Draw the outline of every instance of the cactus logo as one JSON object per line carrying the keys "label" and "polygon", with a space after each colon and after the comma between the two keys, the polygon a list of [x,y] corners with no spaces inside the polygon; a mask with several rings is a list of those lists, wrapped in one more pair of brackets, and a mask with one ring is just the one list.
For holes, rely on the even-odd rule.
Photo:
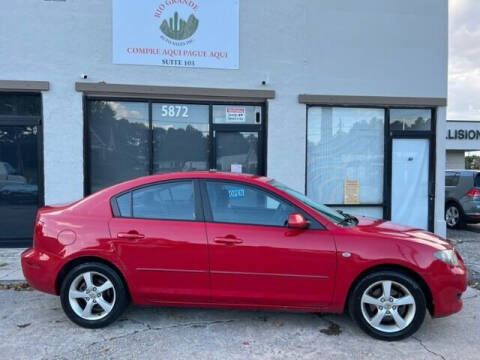
{"label": "cactus logo", "polygon": [[162,33],[173,40],[184,40],[192,36],[195,32],[197,30],[199,21],[192,13],[186,21],[180,18],[179,17],[178,12],[174,12],[174,16],[169,18],[169,21],[165,20],[164,19],[159,29],[163,32]]}
{"label": "cactus logo", "polygon": [[163,35],[161,37],[169,43],[177,46],[186,45],[192,42],[191,38],[198,29],[199,21],[195,14],[199,4],[192,0],[165,0],[155,9],[154,16],[161,19],[161,23],[159,29]]}

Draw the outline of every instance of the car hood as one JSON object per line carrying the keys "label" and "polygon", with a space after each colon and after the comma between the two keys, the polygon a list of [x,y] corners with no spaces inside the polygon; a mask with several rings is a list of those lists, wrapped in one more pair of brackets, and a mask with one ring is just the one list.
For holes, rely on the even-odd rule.
{"label": "car hood", "polygon": [[452,247],[446,240],[428,231],[410,226],[401,224],[381,219],[377,219],[360,216],[358,218],[359,221],[356,227],[357,231],[374,233],[381,236],[383,235],[387,238],[394,238],[399,240],[412,241],[429,245],[440,250]]}

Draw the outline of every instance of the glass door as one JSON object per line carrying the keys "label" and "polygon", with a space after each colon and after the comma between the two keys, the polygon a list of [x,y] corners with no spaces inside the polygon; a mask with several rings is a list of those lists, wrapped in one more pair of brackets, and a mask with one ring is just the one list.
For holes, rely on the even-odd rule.
{"label": "glass door", "polygon": [[215,141],[216,169],[220,171],[255,174],[260,174],[259,157],[259,136],[258,132],[224,131],[215,131]]}
{"label": "glass door", "polygon": [[395,222],[431,231],[435,230],[433,221],[435,194],[435,115],[434,109],[416,108],[389,108],[388,112],[389,124],[389,139],[388,146],[390,150],[389,178],[390,204],[388,218]]}
{"label": "glass door", "polygon": [[429,149],[429,139],[393,139],[392,148],[392,201],[391,208],[393,221],[400,223],[427,230],[429,227],[429,161],[430,154]]}
{"label": "glass door", "polygon": [[212,154],[211,163],[217,170],[221,171],[252,174],[263,175],[265,170],[263,146],[264,122],[262,118],[262,106],[251,106],[238,105],[216,105],[212,106]]}
{"label": "glass door", "polygon": [[39,193],[38,126],[6,126],[0,125],[0,241],[13,241],[19,239],[31,239],[35,214],[40,202]]}

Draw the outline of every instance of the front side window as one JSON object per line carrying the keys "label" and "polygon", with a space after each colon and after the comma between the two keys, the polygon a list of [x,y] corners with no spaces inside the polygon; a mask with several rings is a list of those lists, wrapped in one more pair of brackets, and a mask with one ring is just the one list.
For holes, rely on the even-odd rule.
{"label": "front side window", "polygon": [[307,196],[318,203],[329,205],[347,212],[369,215],[379,218],[383,217],[384,138],[385,116],[385,109],[366,108],[321,107],[309,107],[308,112],[307,153]]}
{"label": "front side window", "polygon": [[290,213],[296,212],[295,208],[291,205],[278,198],[271,195],[267,192],[252,186],[246,185],[241,183],[223,182],[207,182],[206,186],[212,214],[213,221],[220,222],[261,225],[285,226]]}
{"label": "front side window", "polygon": [[[134,190],[132,193],[132,214],[133,218],[153,219],[182,220],[195,220],[195,213],[193,181],[180,181],[178,182],[171,182],[152,185]],[[117,200],[121,214],[123,215],[122,207],[128,213],[127,207],[128,205],[128,199],[122,199],[121,195]]]}

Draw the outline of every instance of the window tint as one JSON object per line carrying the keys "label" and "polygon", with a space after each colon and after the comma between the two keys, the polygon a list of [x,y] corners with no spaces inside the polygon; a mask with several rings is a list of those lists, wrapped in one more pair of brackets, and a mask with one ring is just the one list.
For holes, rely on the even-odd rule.
{"label": "window tint", "polygon": [[125,217],[131,217],[131,213],[132,209],[131,204],[131,191],[127,193],[117,197],[117,203],[120,214],[120,216]]}
{"label": "window tint", "polygon": [[288,219],[288,215],[296,211],[294,207],[262,190],[239,183],[221,182],[207,182],[207,191],[212,212],[213,220],[219,222],[266,225],[285,226]]}
{"label": "window tint", "polygon": [[445,182],[445,186],[455,186],[458,184],[459,180],[459,174],[457,173],[451,172],[447,172],[446,175]]}
{"label": "window tint", "polygon": [[[476,187],[480,187],[480,174],[477,174],[475,177],[474,186]],[[458,179],[457,182],[458,184]]]}
{"label": "window tint", "polygon": [[140,218],[162,219],[191,220],[195,220],[193,182],[191,181],[183,181],[181,182],[173,182],[149,186],[133,191],[133,217]]}

